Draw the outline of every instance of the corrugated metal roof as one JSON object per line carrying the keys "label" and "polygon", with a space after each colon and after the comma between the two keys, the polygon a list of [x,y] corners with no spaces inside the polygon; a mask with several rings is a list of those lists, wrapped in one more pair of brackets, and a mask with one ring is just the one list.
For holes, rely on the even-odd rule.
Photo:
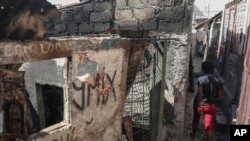
{"label": "corrugated metal roof", "polygon": [[222,16],[222,11],[220,12],[214,16],[203,22],[195,26],[194,28],[197,30],[205,26],[206,26],[210,25],[213,21],[221,18]]}

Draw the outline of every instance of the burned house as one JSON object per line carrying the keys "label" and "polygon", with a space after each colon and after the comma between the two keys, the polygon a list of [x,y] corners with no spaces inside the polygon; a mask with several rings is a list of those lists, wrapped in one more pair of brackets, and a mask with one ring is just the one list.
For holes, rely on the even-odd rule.
{"label": "burned house", "polygon": [[[156,140],[169,140],[175,139],[179,140],[183,137],[184,127],[185,101],[188,76],[188,61],[190,49],[189,42],[189,34],[191,30],[191,20],[193,1],[189,0],[180,1],[176,0],[170,1],[144,1],[138,0],[134,1],[106,0],[99,1],[87,0],[79,3],[59,8],[62,16],[52,24],[46,32],[45,36],[39,40],[27,37],[18,39],[23,41],[4,40],[0,42],[0,63],[2,67],[1,72],[1,100],[17,104],[8,104],[2,107],[2,130],[0,138],[4,140],[20,138],[26,140],[49,140],[53,141],[60,140]],[[5,121],[17,118],[13,114],[20,116],[20,123]],[[14,36],[3,36],[7,38]],[[7,119],[5,113],[9,114]]]}

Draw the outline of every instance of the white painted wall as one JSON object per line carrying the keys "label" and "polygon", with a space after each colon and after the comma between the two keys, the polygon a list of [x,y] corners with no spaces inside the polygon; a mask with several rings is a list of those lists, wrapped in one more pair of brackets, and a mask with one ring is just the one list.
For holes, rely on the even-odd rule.
{"label": "white painted wall", "polygon": [[62,6],[65,5],[76,3],[80,2],[80,0],[46,0],[52,4],[56,5],[61,4]]}

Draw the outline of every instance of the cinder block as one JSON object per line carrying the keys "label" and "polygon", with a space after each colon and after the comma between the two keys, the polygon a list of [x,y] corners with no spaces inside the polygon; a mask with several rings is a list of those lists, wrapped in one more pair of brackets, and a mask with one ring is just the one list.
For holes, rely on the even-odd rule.
{"label": "cinder block", "polygon": [[115,13],[115,20],[130,20],[134,18],[132,11],[133,10],[128,9],[130,10],[116,10]]}
{"label": "cinder block", "polygon": [[78,25],[76,23],[70,22],[71,23],[67,23],[67,31],[72,32],[70,31],[74,32],[78,31]]}
{"label": "cinder block", "polygon": [[116,0],[116,8],[118,9],[122,9],[126,7],[128,7],[128,5],[126,4],[128,4],[126,0]]}
{"label": "cinder block", "polygon": [[108,10],[104,12],[94,12],[90,14],[90,22],[105,22],[113,20],[112,19],[112,15],[111,11]]}
{"label": "cinder block", "polygon": [[62,23],[58,23],[54,25],[56,31],[61,32],[62,31],[66,31],[66,25],[63,21]]}
{"label": "cinder block", "polygon": [[155,6],[157,4],[157,0],[128,0],[128,6],[130,7],[134,7],[132,8],[139,7],[137,8],[141,7],[150,6]]}
{"label": "cinder block", "polygon": [[88,23],[82,22],[84,23],[80,23],[79,28],[79,32],[82,33],[92,33],[93,31],[93,23]]}
{"label": "cinder block", "polygon": [[180,6],[176,7],[170,7],[165,9],[161,9],[157,17],[161,20],[178,20],[182,19],[185,11],[184,12],[184,8],[183,6]]}
{"label": "cinder block", "polygon": [[153,13],[155,13],[155,9],[153,8],[144,8],[140,9],[134,9],[134,14],[135,18],[141,20],[145,20],[154,18],[155,14]]}
{"label": "cinder block", "polygon": [[94,11],[97,12],[105,11],[106,10],[111,9],[111,6],[110,2],[98,2],[100,3],[96,2],[94,5]]}
{"label": "cinder block", "polygon": [[90,12],[82,12],[78,14],[81,16],[77,18],[80,18],[81,22],[90,22]]}
{"label": "cinder block", "polygon": [[82,10],[82,5],[78,5],[80,6],[76,6],[72,7],[72,11],[76,12],[77,13],[81,12]]}
{"label": "cinder block", "polygon": [[131,30],[135,31],[138,30],[138,24],[137,20],[124,20],[120,21],[116,21],[115,24],[115,28],[114,26],[115,29],[124,30]]}
{"label": "cinder block", "polygon": [[167,21],[163,20],[165,21],[159,21],[158,26],[158,31],[163,32],[176,32],[178,33],[183,30],[183,23],[182,21],[178,22],[173,22]]}
{"label": "cinder block", "polygon": [[82,12],[90,12],[94,10],[94,8],[93,4],[94,6],[93,2],[89,2],[91,3],[86,3],[82,5]]}
{"label": "cinder block", "polygon": [[157,26],[157,21],[153,19],[152,20],[142,21],[139,23],[139,30],[156,30]]}
{"label": "cinder block", "polygon": [[187,2],[183,0],[158,0],[157,2],[157,6],[160,7],[170,7],[179,6],[183,4],[183,2]]}
{"label": "cinder block", "polygon": [[61,18],[63,21],[72,21],[73,19],[72,13],[68,12],[63,12]]}
{"label": "cinder block", "polygon": [[94,23],[94,32],[96,33],[101,32],[105,32],[110,29],[110,23],[109,22],[105,23],[103,23],[97,22],[99,23]]}
{"label": "cinder block", "polygon": [[75,14],[73,17],[74,21],[81,21],[82,19],[81,14]]}

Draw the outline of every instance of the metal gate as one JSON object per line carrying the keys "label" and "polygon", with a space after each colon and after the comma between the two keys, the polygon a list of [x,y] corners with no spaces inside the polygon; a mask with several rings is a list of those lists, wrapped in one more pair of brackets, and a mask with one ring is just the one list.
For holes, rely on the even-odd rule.
{"label": "metal gate", "polygon": [[250,108],[249,110],[250,104],[250,70],[250,29],[249,27],[248,34],[248,38],[246,50],[245,60],[244,64],[244,68],[242,80],[242,84],[240,98],[239,106],[238,111],[237,120],[237,124],[250,124],[250,117],[249,119],[250,112]]}
{"label": "metal gate", "polygon": [[[128,70],[127,97],[125,103],[124,116],[129,116],[132,120],[132,125],[133,141],[148,141],[155,140],[155,135],[158,130],[158,123],[156,118],[158,117],[157,112],[159,112],[159,100],[161,92],[161,87],[163,56],[163,46],[161,42],[153,41],[144,44],[145,48],[143,46],[143,51],[131,54],[134,59],[130,59],[130,61],[133,60],[133,61],[138,60],[138,62],[129,63]],[[136,42],[132,42],[132,46],[133,50],[138,50],[134,48],[139,48],[142,46]],[[127,140],[125,137],[123,140]]]}

